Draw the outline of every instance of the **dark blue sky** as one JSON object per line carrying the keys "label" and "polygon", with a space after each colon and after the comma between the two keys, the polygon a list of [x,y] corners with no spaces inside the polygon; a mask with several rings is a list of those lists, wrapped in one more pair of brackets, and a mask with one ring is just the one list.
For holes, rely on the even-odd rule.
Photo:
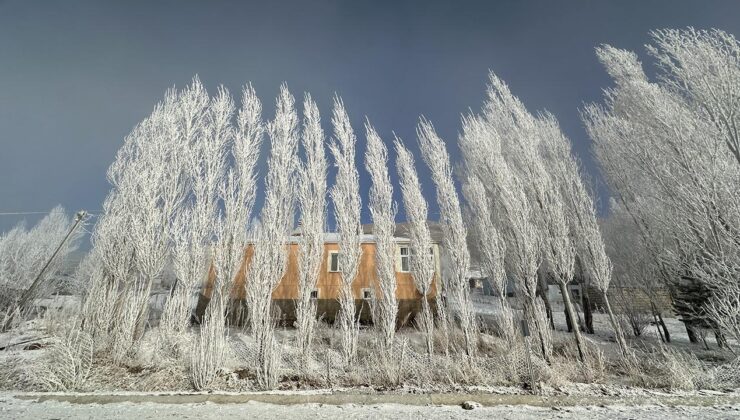
{"label": "dark blue sky", "polygon": [[[266,116],[271,116],[279,86],[284,80],[299,99],[304,91],[312,92],[326,118],[334,91],[342,96],[360,136],[358,156],[364,151],[363,117],[368,116],[385,140],[390,142],[392,129],[415,148],[414,128],[421,114],[432,120],[440,133],[454,149],[461,116],[469,108],[478,109],[483,99],[488,68],[503,78],[531,110],[547,109],[556,115],[591,175],[597,174],[578,112],[583,103],[600,100],[601,90],[610,83],[592,51],[597,44],[606,43],[636,51],[643,57],[649,29],[671,27],[719,28],[740,35],[740,1],[511,1],[463,2],[403,1],[201,2],[171,1],[122,2],[82,1],[41,2],[0,0],[0,212],[48,210],[59,202],[69,210],[98,208],[108,189],[105,172],[125,136],[135,124],[147,115],[169,86],[183,86],[197,73],[212,92],[221,83],[236,93],[244,82],[251,81],[265,104]],[[434,199],[426,168],[420,168],[428,198]],[[0,216],[0,231],[17,222],[18,217]],[[367,175],[362,168],[363,194],[367,193]]]}

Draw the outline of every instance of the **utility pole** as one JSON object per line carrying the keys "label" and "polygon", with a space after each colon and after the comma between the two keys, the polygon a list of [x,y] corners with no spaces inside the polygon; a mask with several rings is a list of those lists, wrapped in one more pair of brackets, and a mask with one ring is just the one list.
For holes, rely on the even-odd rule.
{"label": "utility pole", "polygon": [[74,222],[65,236],[40,271],[30,286],[21,296],[14,312],[9,315],[4,324],[2,330],[6,330],[10,325],[15,315],[20,314],[30,302],[33,297],[36,290],[41,282],[46,271],[71,236],[81,223],[87,216],[87,211],[81,210],[76,213]]}

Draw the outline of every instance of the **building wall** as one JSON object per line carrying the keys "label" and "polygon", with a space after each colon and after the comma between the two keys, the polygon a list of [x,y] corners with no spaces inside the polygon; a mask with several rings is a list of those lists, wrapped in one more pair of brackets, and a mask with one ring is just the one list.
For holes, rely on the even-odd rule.
{"label": "building wall", "polygon": [[[632,310],[636,310],[647,313],[652,313],[651,301],[658,311],[665,313],[673,313],[673,307],[670,294],[667,289],[662,288],[654,289],[652,299],[642,288],[634,287],[621,287],[617,284],[609,288],[608,293],[611,306],[615,313],[622,313],[624,305],[628,305]],[[604,305],[603,298],[600,292],[594,288],[590,287],[588,291],[593,305],[599,311]]]}
{"label": "building wall", "polygon": [[[330,320],[333,318],[338,308],[337,300],[341,286],[341,272],[328,272],[331,251],[339,252],[338,243],[325,243],[324,256],[317,285],[319,293],[318,301],[319,314]],[[369,304],[363,300],[363,289],[373,289],[375,296],[380,292],[375,264],[375,243],[362,243],[362,254],[356,278],[351,285],[358,309],[362,309],[364,319],[369,318]],[[299,245],[294,243],[287,245],[290,247],[286,273],[272,294],[273,300],[287,319],[294,318],[292,303],[298,296],[298,257]],[[400,248],[406,243],[396,243],[396,277],[397,283],[396,296],[399,301],[399,318],[406,318],[419,310],[421,295],[415,287],[411,273],[400,272]],[[238,302],[244,301],[248,284],[246,276],[253,253],[253,248],[251,244],[245,252],[244,261],[236,276],[232,290],[232,299]],[[215,275],[211,271],[195,313],[201,313],[211,296],[211,289]],[[436,266],[436,279],[441,271],[438,245],[434,244],[433,249]],[[432,300],[436,294],[436,280],[428,297]]]}

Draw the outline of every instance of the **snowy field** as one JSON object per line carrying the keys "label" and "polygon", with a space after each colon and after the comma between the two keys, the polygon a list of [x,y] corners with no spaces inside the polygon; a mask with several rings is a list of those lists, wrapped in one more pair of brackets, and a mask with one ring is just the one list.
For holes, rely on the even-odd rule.
{"label": "snowy field", "polygon": [[[427,389],[404,385],[397,388],[382,389],[370,386],[325,388],[319,383],[315,389],[301,390],[291,386],[282,391],[261,393],[239,388],[203,393],[193,393],[184,379],[170,383],[163,389],[154,384],[167,370],[150,374],[124,370],[104,370],[92,376],[86,392],[68,393],[43,393],[23,392],[15,388],[0,392],[0,418],[75,419],[79,418],[138,419],[183,418],[281,418],[291,417],[338,418],[414,418],[437,419],[465,418],[528,419],[540,418],[639,419],[667,419],[684,418],[725,419],[740,418],[740,391],[728,389],[711,391],[705,390],[685,391],[641,388],[627,385],[620,377],[608,375],[597,383],[568,383],[556,386],[542,384],[539,397],[518,386],[458,386]],[[689,343],[682,323],[674,318],[665,318],[673,340],[672,345],[691,351],[709,361],[722,353],[711,339],[709,351],[701,345]],[[2,343],[45,343],[43,326],[54,320],[35,320],[22,329],[0,335]],[[587,334],[586,339],[607,353],[614,348],[607,319],[603,314],[594,313],[595,334]],[[22,344],[0,351],[0,362],[7,365],[21,361],[30,361],[44,353],[44,347],[35,350]],[[476,313],[484,319],[498,311],[495,301],[476,295]],[[569,341],[562,308],[554,307],[556,334],[559,340]],[[422,345],[420,333],[408,327],[398,332],[399,336],[416,345]],[[659,342],[655,329],[649,327],[641,339],[632,339],[633,345]],[[281,341],[291,343],[293,330],[280,328],[276,332]],[[475,401],[474,408],[468,411],[462,407],[466,401]],[[70,307],[69,302],[55,302],[61,307]]]}

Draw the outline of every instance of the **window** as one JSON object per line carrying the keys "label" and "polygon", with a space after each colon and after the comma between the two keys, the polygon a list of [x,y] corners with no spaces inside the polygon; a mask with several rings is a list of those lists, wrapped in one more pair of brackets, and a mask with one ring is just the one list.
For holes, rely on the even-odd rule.
{"label": "window", "polygon": [[581,301],[581,290],[579,285],[569,285],[572,298],[577,301]]}
{"label": "window", "polygon": [[[410,260],[413,254],[412,249],[408,246],[400,246],[400,261],[399,272],[410,272]],[[432,261],[434,261],[434,251],[433,247],[429,247],[429,254],[428,258]]]}
{"label": "window", "polygon": [[362,291],[362,299],[367,300],[371,300],[373,297],[373,289],[369,288],[363,288]]}
{"label": "window", "polygon": [[339,272],[339,253],[337,252],[330,252],[329,257],[329,272]]}
{"label": "window", "polygon": [[409,272],[410,270],[410,248],[403,245],[400,249],[400,271],[403,272]]}
{"label": "window", "polygon": [[310,299],[315,300],[319,298],[319,289],[313,289],[310,293]]}

